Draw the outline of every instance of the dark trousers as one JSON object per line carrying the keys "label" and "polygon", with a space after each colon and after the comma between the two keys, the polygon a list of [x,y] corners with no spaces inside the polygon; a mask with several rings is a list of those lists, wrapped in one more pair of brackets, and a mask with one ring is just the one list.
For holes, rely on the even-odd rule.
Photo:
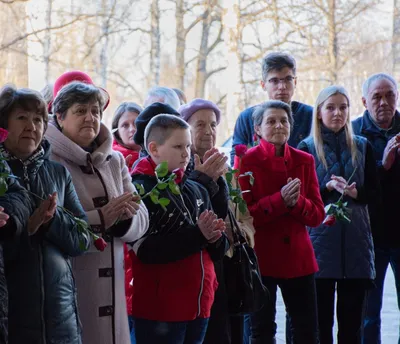
{"label": "dark trousers", "polygon": [[266,303],[262,309],[251,316],[251,344],[271,344],[276,342],[275,338],[277,326],[275,321],[276,313],[276,309],[277,287],[279,286],[282,292],[282,296],[285,303],[286,309],[291,319],[291,332],[293,344],[318,344],[318,327],[317,312],[316,295],[314,274],[297,278],[285,279],[279,279],[268,277],[263,277],[263,283],[268,288],[270,296],[270,302],[266,298]]}
{"label": "dark trousers", "polygon": [[214,302],[211,311],[211,315],[209,319],[206,335],[203,344],[243,344],[243,329],[244,321],[243,316],[232,316],[229,314],[227,288],[230,288],[225,283],[224,272],[224,268],[223,264],[226,257],[223,260],[214,262],[215,271],[219,285],[215,295]]}
{"label": "dark trousers", "polygon": [[147,320],[145,319],[135,318],[135,329],[136,343],[139,344],[183,344],[202,344],[203,342],[207,327],[208,319],[198,318],[192,321],[182,322],[163,322]]}
{"label": "dark trousers", "polygon": [[338,332],[337,336],[338,344],[361,344],[363,325],[367,295],[368,291],[365,280],[349,279],[333,280],[335,279],[316,279],[317,300],[320,344],[333,344],[334,307],[335,305],[335,292],[337,296],[337,303],[336,310],[338,326]]}
{"label": "dark trousers", "polygon": [[[368,295],[366,317],[364,323],[364,333],[363,344],[382,344],[381,333],[381,315],[383,295],[385,277],[388,266],[391,265],[395,280],[398,309],[400,310],[400,248],[383,248],[375,247],[375,263],[376,275],[375,282],[376,288],[371,290]],[[400,335],[399,333],[398,344],[400,344]],[[400,332],[400,326],[397,325]]]}

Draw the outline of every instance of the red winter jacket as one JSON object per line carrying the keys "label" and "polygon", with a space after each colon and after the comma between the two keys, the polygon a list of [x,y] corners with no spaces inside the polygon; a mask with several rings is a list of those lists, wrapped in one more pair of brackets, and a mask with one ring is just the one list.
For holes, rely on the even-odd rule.
{"label": "red winter jacket", "polygon": [[[210,313],[218,283],[216,279],[213,261],[222,260],[230,244],[224,234],[216,243],[209,244],[196,224],[198,215],[207,209],[211,209],[211,203],[206,189],[192,180],[184,178],[180,185],[181,196],[177,196],[166,189],[159,190],[159,198],[168,197],[171,201],[164,211],[148,197],[143,200],[149,212],[150,222],[148,233],[133,246],[138,259],[135,263],[135,278],[132,304],[134,317],[150,320],[170,322],[183,321],[190,321],[196,318],[210,318]],[[155,165],[150,157],[142,160],[135,167],[133,175],[133,181],[142,185],[147,192],[156,185],[156,179],[154,171]]]}
{"label": "red winter jacket", "polygon": [[[259,145],[250,149],[243,157],[240,168],[240,174],[250,171],[254,174],[254,185],[250,186],[249,177],[239,178],[242,190],[252,190],[248,193],[243,193],[254,221],[254,226],[256,231],[255,240],[255,249],[257,254],[262,275],[277,278],[292,278],[304,276],[316,272],[318,268],[313,249],[306,227],[318,227],[325,217],[324,206],[320,195],[314,160],[311,155],[293,148],[286,144],[283,157],[275,157],[275,146],[261,139]],[[301,182],[301,191],[299,200],[293,208],[286,208],[280,190],[287,182],[288,178],[299,178]]]}
{"label": "red winter jacket", "polygon": [[127,166],[130,172],[131,172],[132,166],[134,163],[139,157],[139,152],[125,147],[120,144],[114,139],[113,146],[113,150],[121,152],[125,159],[128,155],[132,155],[132,158]]}

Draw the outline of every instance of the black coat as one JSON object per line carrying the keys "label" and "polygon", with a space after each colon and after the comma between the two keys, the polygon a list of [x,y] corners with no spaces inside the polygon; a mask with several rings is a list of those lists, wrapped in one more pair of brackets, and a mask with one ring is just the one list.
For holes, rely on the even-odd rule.
{"label": "black coat", "polygon": [[[47,225],[41,227],[35,235],[28,236],[24,228],[19,241],[12,240],[3,243],[6,276],[9,294],[9,344],[33,343],[37,344],[60,343],[81,344],[81,331],[76,302],[76,290],[69,257],[78,256],[85,252],[88,247],[90,238],[78,231],[75,221],[68,215],[58,208],[53,218]],[[21,185],[27,189],[43,198],[47,198],[50,193],[57,192],[57,204],[69,210],[79,218],[86,220],[86,217],[73,186],[70,174],[62,165],[49,160],[50,146],[47,141],[43,141],[41,148],[28,159],[23,162],[10,155],[8,157],[11,170],[19,179]],[[41,201],[32,196],[26,202],[31,201],[39,205]],[[1,146],[0,151],[7,157],[8,152]]]}
{"label": "black coat", "polygon": [[[6,194],[0,197],[0,206],[4,208],[4,212],[9,215],[9,218],[6,225],[0,228],[0,344],[4,344],[8,343],[8,298],[7,285],[4,271],[3,250],[2,242],[5,241],[12,240],[17,241],[19,238],[33,209],[33,203],[29,201],[28,195],[15,179],[9,179],[7,181],[8,189]],[[10,172],[7,165],[7,171],[3,172]]]}

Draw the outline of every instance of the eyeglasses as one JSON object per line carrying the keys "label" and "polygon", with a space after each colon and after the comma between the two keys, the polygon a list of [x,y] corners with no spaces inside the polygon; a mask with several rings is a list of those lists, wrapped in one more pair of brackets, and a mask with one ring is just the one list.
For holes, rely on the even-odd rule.
{"label": "eyeglasses", "polygon": [[296,79],[297,78],[292,76],[288,76],[284,78],[272,78],[268,80],[268,83],[274,86],[278,86],[281,82],[285,84],[285,85],[289,85],[293,84]]}

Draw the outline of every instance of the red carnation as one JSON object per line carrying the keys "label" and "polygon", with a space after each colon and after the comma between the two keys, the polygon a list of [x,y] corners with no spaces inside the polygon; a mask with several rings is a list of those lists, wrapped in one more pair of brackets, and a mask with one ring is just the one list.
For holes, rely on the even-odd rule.
{"label": "red carnation", "polygon": [[107,243],[105,241],[102,237],[98,237],[94,242],[94,244],[97,249],[98,250],[102,252],[107,247]]}
{"label": "red carnation", "polygon": [[8,135],[8,131],[2,128],[0,128],[0,143],[2,143],[7,139]]}
{"label": "red carnation", "polygon": [[247,147],[245,144],[239,144],[234,147],[235,151],[235,155],[239,157],[240,157],[244,156],[247,151],[248,148]]}
{"label": "red carnation", "polygon": [[182,168],[179,168],[175,169],[171,172],[174,173],[176,176],[175,181],[177,184],[181,183],[182,180],[184,175],[184,170]]}
{"label": "red carnation", "polygon": [[329,226],[329,227],[334,225],[336,222],[336,217],[334,215],[331,215],[327,216],[323,222],[324,225]]}

